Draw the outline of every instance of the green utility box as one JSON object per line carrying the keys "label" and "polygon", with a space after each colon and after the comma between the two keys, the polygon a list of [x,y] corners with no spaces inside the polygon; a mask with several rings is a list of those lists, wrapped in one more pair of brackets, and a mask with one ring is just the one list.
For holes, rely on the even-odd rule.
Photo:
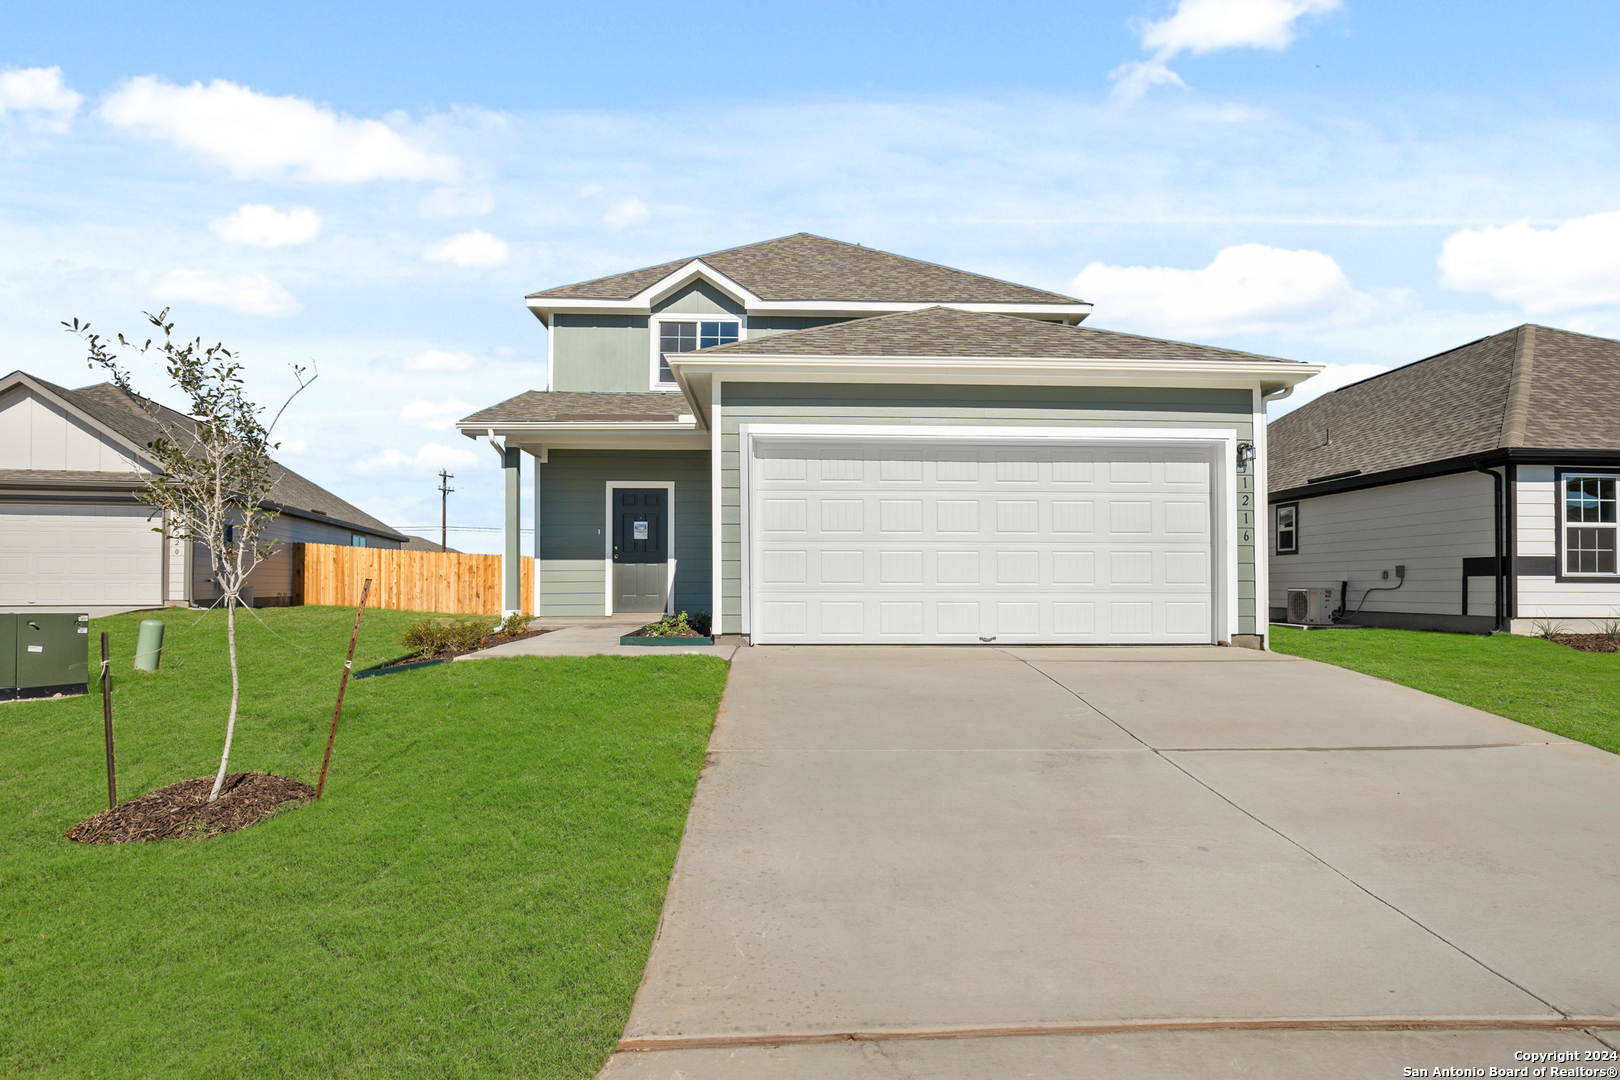
{"label": "green utility box", "polygon": [[89,664],[89,616],[80,614],[28,613],[0,614],[0,651],[7,655],[0,659],[0,699],[46,697],[58,694],[82,694],[87,692]]}

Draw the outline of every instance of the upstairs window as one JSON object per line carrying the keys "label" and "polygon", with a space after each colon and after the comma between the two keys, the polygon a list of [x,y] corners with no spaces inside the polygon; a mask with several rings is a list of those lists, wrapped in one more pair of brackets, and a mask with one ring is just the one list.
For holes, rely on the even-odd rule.
{"label": "upstairs window", "polygon": [[1565,573],[1569,575],[1613,575],[1617,573],[1617,531],[1616,476],[1587,476],[1566,474],[1564,478],[1565,544]]}
{"label": "upstairs window", "polygon": [[1276,511],[1276,550],[1278,555],[1297,553],[1297,527],[1298,503],[1279,504]]}
{"label": "upstairs window", "polygon": [[739,334],[739,323],[735,321],[661,321],[659,341],[659,384],[672,385],[675,381],[666,359],[667,355],[689,352],[697,349],[736,342]]}

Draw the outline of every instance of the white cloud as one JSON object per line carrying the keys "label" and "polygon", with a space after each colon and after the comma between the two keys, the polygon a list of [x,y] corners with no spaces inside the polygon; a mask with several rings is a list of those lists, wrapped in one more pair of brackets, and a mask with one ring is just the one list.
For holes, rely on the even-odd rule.
{"label": "white cloud", "polygon": [[440,187],[419,201],[419,211],[424,217],[443,218],[487,215],[494,209],[494,195],[486,190],[474,190]]}
{"label": "white cloud", "polygon": [[42,129],[63,131],[83,100],[82,96],[64,85],[60,67],[0,70],[0,118],[11,112],[25,116]]}
{"label": "white cloud", "polygon": [[117,127],[169,143],[217,162],[239,178],[292,178],[309,182],[354,183],[375,180],[421,180],[454,181],[459,169],[454,157],[425,149],[410,138],[380,121],[344,116],[307,100],[291,96],[274,97],[222,80],[179,87],[153,77],[137,77],[123,84],[102,106],[102,115]]}
{"label": "white cloud", "polygon": [[403,453],[391,448],[359,463],[356,467],[360,472],[382,472],[416,470],[434,470],[451,466],[463,467],[476,466],[484,462],[485,456],[493,459],[493,455],[478,455],[468,447],[429,443],[422,446],[414,455]]}
{"label": "white cloud", "polygon": [[1116,266],[1095,262],[1085,267],[1072,283],[1072,292],[1095,305],[1095,319],[1112,327],[1126,326],[1152,333],[1194,337],[1320,328],[1366,321],[1383,308],[1382,300],[1353,288],[1341,268],[1330,256],[1318,251],[1277,249],[1257,243],[1224,248],[1203,270],[1153,266]]}
{"label": "white cloud", "polygon": [[464,267],[484,267],[498,265],[505,262],[508,256],[507,243],[492,235],[477,229],[455,235],[426,249],[424,258],[434,262],[443,262]]}
{"label": "white cloud", "polygon": [[153,296],[165,303],[188,300],[215,306],[222,306],[241,314],[268,315],[289,315],[301,309],[298,301],[282,286],[262,274],[231,277],[219,276],[206,271],[175,270],[162,277],[150,290]]}
{"label": "white cloud", "polygon": [[245,204],[233,215],[210,222],[209,228],[222,239],[230,243],[269,248],[302,244],[314,239],[321,229],[321,220],[312,208],[296,207],[283,213],[266,204]]}
{"label": "white cloud", "polygon": [[401,417],[405,422],[433,430],[449,431],[456,421],[476,411],[478,407],[468,403],[453,399],[445,402],[434,402],[419,400],[408,403],[401,410]]}
{"label": "white cloud", "polygon": [[1342,0],[1179,0],[1174,12],[1166,18],[1140,24],[1138,31],[1143,47],[1154,53],[1149,59],[1122,65],[1109,74],[1115,100],[1136,101],[1153,85],[1186,86],[1181,77],[1168,67],[1168,61],[1186,51],[1196,55],[1229,48],[1248,47],[1279,51],[1287,48],[1299,35],[1298,21],[1305,17],[1328,14],[1342,7]]}
{"label": "white cloud", "polygon": [[637,197],[631,196],[612,205],[604,214],[602,220],[611,227],[617,229],[646,222],[651,216],[650,208]]}
{"label": "white cloud", "polygon": [[593,198],[601,194],[604,190],[601,184],[591,183],[581,187],[579,193],[580,197],[585,198]]}
{"label": "white cloud", "polygon": [[464,352],[448,352],[437,350],[427,350],[419,354],[406,358],[401,364],[406,370],[421,371],[462,371],[471,369],[477,366],[477,359]]}
{"label": "white cloud", "polygon": [[1439,258],[1442,285],[1455,290],[1487,293],[1500,300],[1515,303],[1532,312],[1560,312],[1620,303],[1620,212],[1603,212],[1569,221],[1555,228],[1544,229],[1521,223],[1502,227],[1458,230],[1445,240]]}
{"label": "white cloud", "polygon": [[300,454],[304,452],[308,449],[308,441],[303,439],[295,439],[291,440],[283,440],[279,445],[278,449],[280,453]]}
{"label": "white cloud", "polygon": [[1327,364],[1323,371],[1298,385],[1289,397],[1271,403],[1267,406],[1268,418],[1273,420],[1294,410],[1325,394],[1346,386],[1379,375],[1390,368],[1376,364],[1356,363],[1352,364]]}

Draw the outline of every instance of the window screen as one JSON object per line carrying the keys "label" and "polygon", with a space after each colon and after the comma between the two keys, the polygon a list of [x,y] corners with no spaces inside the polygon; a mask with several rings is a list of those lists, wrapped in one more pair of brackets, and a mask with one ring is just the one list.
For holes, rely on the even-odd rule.
{"label": "window screen", "polygon": [[1617,572],[1616,543],[1617,523],[1616,478],[1597,476],[1567,476],[1565,480],[1565,572],[1569,574],[1613,574]]}

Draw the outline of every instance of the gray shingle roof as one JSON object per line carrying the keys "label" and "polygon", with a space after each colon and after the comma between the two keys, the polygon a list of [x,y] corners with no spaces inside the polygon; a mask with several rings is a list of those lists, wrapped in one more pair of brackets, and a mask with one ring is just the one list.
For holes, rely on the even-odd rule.
{"label": "gray shingle roof", "polygon": [[767,356],[859,356],[1228,361],[1265,362],[1291,366],[1297,362],[1236,351],[1003,315],[936,306],[714,346],[691,355],[733,354]]}
{"label": "gray shingle roof", "polygon": [[1366,475],[1509,448],[1557,450],[1620,450],[1620,342],[1531,324],[1526,324],[1331,392],[1268,425],[1269,478],[1271,491],[1290,490],[1318,479],[1355,471]]}
{"label": "gray shingle roof", "polygon": [[1077,304],[1075,298],[806,233],[677,260],[625,273],[533,293],[528,299],[629,299],[698,258],[762,298],[771,301],[815,300],[851,302]]}
{"label": "gray shingle roof", "polygon": [[[148,415],[142,405],[111,382],[69,390],[33,376],[28,377],[82,410],[138,447],[146,447],[159,437],[160,430]],[[370,515],[282,465],[274,463],[277,479],[266,501],[294,512],[311,512],[332,523],[354,527],[362,531],[403,540],[404,536]],[[154,406],[166,420],[184,429],[193,423],[187,416],[153,402]]]}
{"label": "gray shingle roof", "polygon": [[690,411],[682,394],[669,392],[643,392],[637,393],[528,391],[466,417],[461,424],[489,424],[571,422],[674,422]]}

